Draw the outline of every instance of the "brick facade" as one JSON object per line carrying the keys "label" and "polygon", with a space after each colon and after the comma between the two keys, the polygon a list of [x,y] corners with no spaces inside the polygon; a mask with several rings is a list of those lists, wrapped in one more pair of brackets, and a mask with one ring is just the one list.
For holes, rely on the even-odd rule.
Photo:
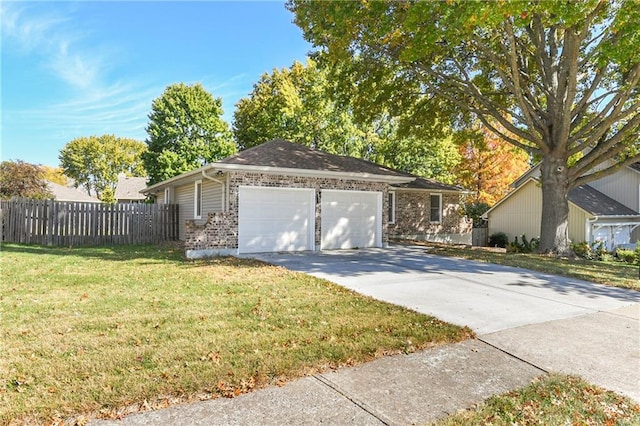
{"label": "brick facade", "polygon": [[426,191],[397,190],[395,191],[396,203],[396,219],[395,224],[388,224],[389,235],[393,238],[405,238],[423,240],[433,240],[445,242],[466,242],[466,238],[470,239],[472,223],[460,215],[459,194],[442,194],[442,220],[438,223],[430,222],[430,193]]}
{"label": "brick facade", "polygon": [[209,212],[208,219],[204,225],[199,225],[194,221],[188,221],[185,234],[185,246],[187,253],[199,251],[214,254],[230,254],[238,248],[238,228],[239,186],[253,186],[291,188],[315,188],[316,199],[315,214],[315,246],[319,248],[321,240],[321,212],[322,190],[346,190],[382,192],[382,243],[386,244],[388,240],[387,220],[388,208],[388,184],[380,182],[374,182],[344,179],[310,177],[268,174],[264,173],[232,172],[227,176],[228,192],[228,212]]}

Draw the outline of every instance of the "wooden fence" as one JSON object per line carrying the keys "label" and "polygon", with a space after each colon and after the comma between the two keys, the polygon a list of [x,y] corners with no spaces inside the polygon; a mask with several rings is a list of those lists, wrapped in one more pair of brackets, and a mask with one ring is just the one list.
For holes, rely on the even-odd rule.
{"label": "wooden fence", "polygon": [[92,246],[153,243],[178,239],[178,206],[165,204],[125,203],[116,204],[73,202],[61,202],[50,200],[15,199],[0,202],[0,213],[2,221],[2,242],[27,243],[54,246]]}

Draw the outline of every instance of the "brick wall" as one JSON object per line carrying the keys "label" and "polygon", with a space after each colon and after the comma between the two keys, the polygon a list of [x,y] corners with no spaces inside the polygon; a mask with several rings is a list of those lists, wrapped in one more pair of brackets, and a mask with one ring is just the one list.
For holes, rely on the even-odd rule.
{"label": "brick wall", "polygon": [[437,234],[444,236],[470,234],[472,224],[459,214],[459,194],[442,194],[442,220],[439,224],[430,222],[430,193],[421,191],[408,191],[396,190],[396,224],[388,224],[390,237],[428,239]]}
{"label": "brick wall", "polygon": [[316,190],[315,226],[315,245],[319,247],[321,238],[321,205],[322,189],[341,190],[374,191],[383,193],[382,244],[388,243],[387,218],[388,208],[387,183],[372,182],[344,179],[303,177],[299,176],[277,175],[261,173],[229,173],[227,181],[229,188],[229,212],[211,213],[205,225],[198,225],[192,221],[188,221],[186,228],[185,245],[187,252],[197,250],[223,250],[238,249],[238,192],[240,186],[253,186],[295,188],[312,188]]}

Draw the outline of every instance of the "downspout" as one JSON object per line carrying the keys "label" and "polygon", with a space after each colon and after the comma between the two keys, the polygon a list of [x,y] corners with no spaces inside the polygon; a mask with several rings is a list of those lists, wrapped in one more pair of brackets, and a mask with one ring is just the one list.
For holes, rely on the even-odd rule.
{"label": "downspout", "polygon": [[201,172],[203,178],[207,179],[214,182],[218,183],[222,185],[222,205],[223,211],[227,212],[228,211],[228,207],[226,203],[226,184],[225,182],[207,175],[203,169]]}
{"label": "downspout", "polygon": [[586,224],[586,240],[589,246],[593,245],[593,241],[591,241],[592,235],[592,225],[600,218],[596,216],[590,219],[587,219]]}

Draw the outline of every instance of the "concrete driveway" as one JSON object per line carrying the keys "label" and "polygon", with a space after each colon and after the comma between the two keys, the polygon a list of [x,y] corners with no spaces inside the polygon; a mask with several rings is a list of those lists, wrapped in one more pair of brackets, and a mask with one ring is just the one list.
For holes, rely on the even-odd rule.
{"label": "concrete driveway", "polygon": [[268,254],[253,256],[264,261],[323,278],[377,299],[400,305],[454,324],[470,326],[477,334],[479,340],[543,371],[578,375],[590,382],[631,397],[640,402],[640,293],[612,287],[510,267],[436,256],[419,246],[393,246],[387,249],[373,249],[314,253]]}
{"label": "concrete driveway", "polygon": [[320,252],[286,253],[270,253],[250,256],[261,260],[332,281],[362,294],[428,314],[451,323],[468,326],[480,335],[521,326],[574,317],[595,312],[611,310],[640,302],[640,293],[516,268],[432,255],[425,247],[396,245],[386,249],[347,250]]}

